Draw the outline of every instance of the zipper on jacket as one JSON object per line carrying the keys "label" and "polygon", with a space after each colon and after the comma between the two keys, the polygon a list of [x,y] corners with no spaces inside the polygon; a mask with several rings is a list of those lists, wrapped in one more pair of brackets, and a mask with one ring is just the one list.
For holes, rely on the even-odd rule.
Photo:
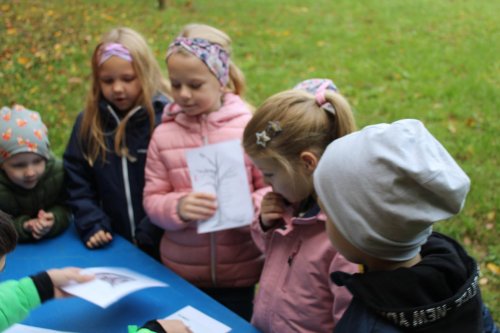
{"label": "zipper on jacket", "polygon": [[[216,268],[217,264],[216,239],[216,235],[213,231],[210,235],[210,270],[213,287],[217,287],[217,279]],[[200,128],[202,143],[205,146],[209,144],[208,138],[207,123],[207,115],[203,114],[199,118],[200,124]]]}
{"label": "zipper on jacket", "polygon": [[[123,180],[124,181],[125,193],[127,204],[127,212],[129,219],[130,230],[132,242],[135,240],[135,223],[134,212],[132,202],[132,198],[131,194],[129,177],[128,170],[128,161],[126,157],[122,155],[121,159]],[[108,109],[117,122],[117,126],[119,126],[122,120],[117,116],[112,107],[108,105]],[[138,106],[133,109],[129,111],[129,112],[125,118],[130,118],[138,111],[143,107]]]}
{"label": "zipper on jacket", "polygon": [[128,171],[127,158],[124,156],[121,158],[122,162],[123,178],[124,182],[126,198],[127,202],[127,210],[129,218],[130,226],[132,241],[136,240],[135,239],[135,221],[131,195],[129,178]]}
{"label": "zipper on jacket", "polygon": [[207,145],[209,144],[208,140],[207,121],[208,116],[206,114],[202,114],[199,118],[200,124],[200,129],[203,145]]}
{"label": "zipper on jacket", "polygon": [[214,287],[217,287],[217,282],[216,265],[217,261],[216,244],[216,234],[217,233],[214,232],[210,233],[211,257],[211,274],[212,282]]}
{"label": "zipper on jacket", "polygon": [[288,257],[287,262],[288,266],[291,267],[293,263],[294,259],[298,253],[300,249],[302,244],[302,240],[300,240],[297,245],[292,251]]}

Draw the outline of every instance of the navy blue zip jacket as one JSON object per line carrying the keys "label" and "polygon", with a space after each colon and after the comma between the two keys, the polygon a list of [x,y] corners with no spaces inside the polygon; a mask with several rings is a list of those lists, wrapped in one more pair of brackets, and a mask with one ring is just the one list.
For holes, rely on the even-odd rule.
{"label": "navy blue zip jacket", "polygon": [[[77,231],[85,244],[90,237],[100,230],[118,234],[133,242],[135,236],[135,229],[138,223],[146,216],[142,203],[144,183],[144,174],[147,149],[151,137],[149,117],[145,108],[140,108],[129,120],[127,124],[125,140],[131,156],[135,157],[137,161],[131,162],[125,157],[117,156],[114,149],[114,138],[120,119],[111,106],[105,100],[101,100],[99,107],[105,134],[105,139],[108,150],[105,163],[99,156],[92,167],[84,157],[79,133],[83,114],[79,114],[73,128],[71,136],[63,156],[64,167],[66,172],[66,186],[68,193],[68,203],[72,210]],[[157,95],[154,99],[155,121],[157,125],[160,121],[163,107],[170,102],[164,95]]]}

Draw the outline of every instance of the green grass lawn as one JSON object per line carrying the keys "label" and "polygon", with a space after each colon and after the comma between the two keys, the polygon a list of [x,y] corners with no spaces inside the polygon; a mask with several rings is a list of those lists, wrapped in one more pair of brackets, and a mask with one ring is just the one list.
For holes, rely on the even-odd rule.
{"label": "green grass lawn", "polygon": [[471,178],[472,186],[465,208],[460,216],[437,225],[436,229],[458,239],[481,264],[481,285],[485,300],[498,323],[500,319],[500,250],[498,217],[500,204],[498,193],[500,186],[500,122],[498,118],[500,103],[500,25],[498,21],[500,2],[487,0],[370,0],[362,1],[340,0],[235,0],[229,1],[167,0],[167,10],[159,11],[155,0],[132,0],[92,1],[60,0],[5,1],[0,2],[0,101],[3,106],[19,103],[41,112],[48,127],[53,149],[58,156],[62,154],[74,120],[83,105],[88,84],[90,56],[100,35],[114,26],[130,26],[146,36],[163,68],[163,57],[169,43],[184,24],[192,22],[208,23],[224,30],[233,38],[235,61],[246,74],[248,86],[247,99],[256,106],[272,94],[291,87],[302,79],[316,77],[332,78],[352,104],[360,127],[376,122],[390,122],[403,118],[421,119],[458,161]]}

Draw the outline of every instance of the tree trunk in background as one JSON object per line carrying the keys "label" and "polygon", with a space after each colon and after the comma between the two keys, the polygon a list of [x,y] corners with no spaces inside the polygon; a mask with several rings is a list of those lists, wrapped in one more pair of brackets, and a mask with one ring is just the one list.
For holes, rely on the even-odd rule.
{"label": "tree trunk in background", "polygon": [[162,10],[164,10],[166,6],[166,0],[158,0],[159,9]]}

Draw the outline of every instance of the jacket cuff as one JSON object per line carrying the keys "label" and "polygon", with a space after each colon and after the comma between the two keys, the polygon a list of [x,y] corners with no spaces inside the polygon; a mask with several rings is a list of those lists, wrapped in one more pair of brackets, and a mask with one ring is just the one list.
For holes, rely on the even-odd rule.
{"label": "jacket cuff", "polygon": [[167,333],[159,323],[157,320],[150,320],[141,327],[142,328],[148,329],[154,332],[159,333]]}
{"label": "jacket cuff", "polygon": [[54,298],[54,286],[52,281],[50,277],[46,271],[30,277],[32,279],[37,290],[40,298],[41,303],[43,303],[48,300]]}

